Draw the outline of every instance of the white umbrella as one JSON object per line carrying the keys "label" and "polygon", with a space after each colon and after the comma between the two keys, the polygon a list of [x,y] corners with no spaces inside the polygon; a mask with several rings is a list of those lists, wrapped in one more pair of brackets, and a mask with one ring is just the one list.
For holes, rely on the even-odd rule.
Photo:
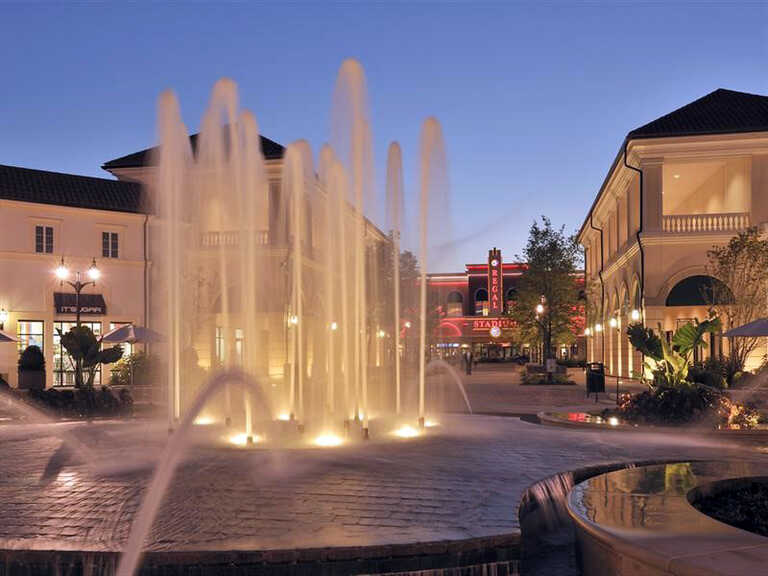
{"label": "white umbrella", "polygon": [[102,338],[103,342],[119,344],[117,343],[154,343],[163,341],[161,335],[154,331],[148,328],[129,324],[125,324],[117,327],[104,334]]}
{"label": "white umbrella", "polygon": [[768,336],[768,318],[761,318],[728,331],[722,335],[726,337],[763,337]]}
{"label": "white umbrella", "polygon": [[9,334],[6,332],[0,331],[0,342],[18,342],[18,338]]}

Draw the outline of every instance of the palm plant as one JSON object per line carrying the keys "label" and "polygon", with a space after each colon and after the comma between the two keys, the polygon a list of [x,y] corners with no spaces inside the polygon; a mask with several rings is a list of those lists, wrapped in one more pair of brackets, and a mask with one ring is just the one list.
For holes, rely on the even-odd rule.
{"label": "palm plant", "polygon": [[627,329],[627,333],[632,346],[644,355],[643,378],[650,383],[651,387],[677,387],[689,385],[688,376],[688,370],[693,358],[694,351],[704,346],[704,334],[718,332],[722,329],[719,318],[702,321],[695,320],[680,327],[675,333],[670,342],[658,335],[662,333],[662,326],[658,324],[658,334],[640,323],[630,324]]}
{"label": "palm plant", "polygon": [[119,345],[104,349],[101,348],[101,340],[96,338],[91,329],[85,326],[76,326],[63,335],[59,330],[61,344],[70,356],[75,368],[75,388],[81,388],[92,389],[96,372],[101,364],[110,364],[118,361],[123,356],[123,349]]}

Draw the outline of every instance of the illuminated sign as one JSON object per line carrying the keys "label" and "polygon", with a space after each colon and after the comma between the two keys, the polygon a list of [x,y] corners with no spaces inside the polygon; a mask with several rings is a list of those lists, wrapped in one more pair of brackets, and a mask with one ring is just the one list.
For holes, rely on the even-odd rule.
{"label": "illuminated sign", "polygon": [[514,327],[514,320],[507,318],[485,318],[481,319],[473,320],[472,325],[472,331],[482,331],[489,330],[493,331],[494,328],[503,329],[510,329]]}
{"label": "illuminated sign", "polygon": [[489,251],[488,265],[488,283],[489,305],[489,315],[498,315],[503,313],[503,280],[501,252],[495,248]]}
{"label": "illuminated sign", "polygon": [[499,337],[501,334],[501,329],[497,326],[492,326],[490,330],[490,335],[495,338]]}

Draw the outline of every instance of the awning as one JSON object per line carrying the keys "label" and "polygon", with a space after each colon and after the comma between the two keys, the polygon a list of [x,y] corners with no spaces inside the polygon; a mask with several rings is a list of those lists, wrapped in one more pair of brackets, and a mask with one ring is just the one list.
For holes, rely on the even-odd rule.
{"label": "awning", "polygon": [[[80,294],[79,301],[81,315],[105,315],[107,310],[105,300],[101,294]],[[77,296],[73,293],[54,293],[54,305],[56,313],[61,314],[77,314]]]}

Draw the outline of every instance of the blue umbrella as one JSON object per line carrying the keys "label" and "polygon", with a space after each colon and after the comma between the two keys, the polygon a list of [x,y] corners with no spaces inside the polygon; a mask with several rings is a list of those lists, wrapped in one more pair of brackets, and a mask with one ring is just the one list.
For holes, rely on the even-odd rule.
{"label": "blue umbrella", "polygon": [[763,337],[768,336],[768,318],[761,318],[728,331],[722,335],[726,337]]}
{"label": "blue umbrella", "polygon": [[102,342],[113,343],[117,344],[122,343],[153,343],[162,342],[163,340],[160,334],[148,328],[129,324],[119,326],[108,332],[102,337]]}

